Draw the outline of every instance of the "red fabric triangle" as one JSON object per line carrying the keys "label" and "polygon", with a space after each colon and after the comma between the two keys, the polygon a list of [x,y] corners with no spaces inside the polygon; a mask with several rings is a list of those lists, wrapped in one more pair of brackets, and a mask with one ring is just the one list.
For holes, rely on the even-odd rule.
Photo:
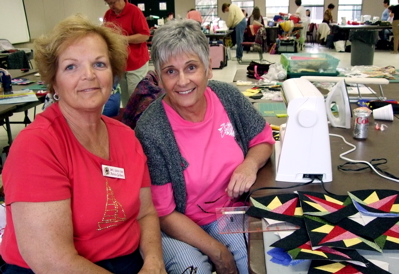
{"label": "red fabric triangle", "polygon": [[327,210],[331,213],[336,211],[345,207],[344,205],[340,205],[314,196],[308,195],[304,195],[307,197],[311,200],[317,203]]}
{"label": "red fabric triangle", "polygon": [[370,204],[368,204],[368,206],[373,208],[378,209],[385,212],[390,212],[392,208],[392,207],[395,202],[397,198],[397,194],[393,195],[392,195]]}

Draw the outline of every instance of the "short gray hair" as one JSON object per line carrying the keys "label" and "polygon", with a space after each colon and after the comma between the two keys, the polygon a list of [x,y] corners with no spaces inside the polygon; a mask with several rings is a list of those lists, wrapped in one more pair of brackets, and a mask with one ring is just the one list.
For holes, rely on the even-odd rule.
{"label": "short gray hair", "polygon": [[198,22],[191,19],[185,19],[181,20],[175,20],[167,23],[156,30],[152,40],[151,51],[151,56],[156,72],[160,74],[162,65],[168,61],[171,56],[179,56],[183,54],[192,54],[197,55],[204,65],[207,72],[208,71],[209,65],[209,43]]}

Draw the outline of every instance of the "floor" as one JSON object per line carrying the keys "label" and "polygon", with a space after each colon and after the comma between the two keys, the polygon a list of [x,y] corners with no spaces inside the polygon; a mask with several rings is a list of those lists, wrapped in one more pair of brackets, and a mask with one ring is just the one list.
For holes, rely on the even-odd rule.
{"label": "floor", "polygon": [[[351,53],[341,52],[337,52],[333,49],[329,49],[319,44],[306,44],[303,52],[322,52],[330,54],[340,60],[338,67],[340,69],[350,68],[351,58]],[[213,79],[232,83],[237,69],[246,69],[247,64],[240,64],[236,61],[228,60],[228,66],[221,69],[217,69],[213,70]],[[374,65],[381,67],[392,65],[398,67],[399,65],[399,54],[394,55],[389,51],[384,51],[376,50],[374,57]],[[6,132],[4,129],[0,131],[0,149],[8,145]],[[281,56],[277,54],[273,55],[266,53],[263,55],[264,59],[273,62],[279,62]],[[258,60],[258,53],[252,52],[248,53],[244,52],[243,60]],[[12,125],[12,133],[14,138],[25,125]],[[11,117],[10,120],[19,121],[23,118],[22,113],[18,113]],[[29,110],[30,119],[33,120],[33,110]],[[231,49],[230,56],[235,56],[235,50]],[[37,113],[41,112],[41,107],[37,107]],[[149,68],[153,70],[153,67]]]}

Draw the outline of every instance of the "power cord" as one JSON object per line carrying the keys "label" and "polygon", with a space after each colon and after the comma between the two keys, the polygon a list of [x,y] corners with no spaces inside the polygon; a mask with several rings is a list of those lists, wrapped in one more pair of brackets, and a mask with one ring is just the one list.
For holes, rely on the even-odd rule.
{"label": "power cord", "polygon": [[[393,175],[378,168],[378,164],[379,165],[387,163],[387,160],[383,158],[379,159],[373,159],[369,162],[361,160],[354,160],[346,157],[344,156],[356,150],[356,146],[353,144],[348,142],[343,136],[336,134],[332,134],[330,133],[329,135],[334,137],[338,137],[342,139],[344,143],[352,147],[351,149],[345,152],[340,154],[339,157],[343,160],[347,161],[348,162],[344,164],[337,167],[341,169],[342,170],[346,171],[350,170],[342,168],[347,165],[358,164],[362,164],[368,166],[365,168],[352,169],[352,171],[359,171],[364,169],[369,168],[375,172],[378,175],[383,178],[399,183],[399,178]],[[371,163],[377,161],[385,161],[381,163]]]}
{"label": "power cord", "polygon": [[[299,187],[313,183],[315,179],[319,179],[315,177],[313,178],[311,178],[311,180],[309,182],[297,184],[286,187],[263,187],[255,189],[249,192],[244,200],[244,204],[248,204],[249,197],[253,196],[251,195],[257,191],[263,190],[280,189],[287,189]],[[247,251],[249,247],[248,244],[247,233],[244,232],[243,235]],[[243,218],[243,232],[245,229],[245,218]],[[324,186],[323,184],[323,188],[325,189]]]}

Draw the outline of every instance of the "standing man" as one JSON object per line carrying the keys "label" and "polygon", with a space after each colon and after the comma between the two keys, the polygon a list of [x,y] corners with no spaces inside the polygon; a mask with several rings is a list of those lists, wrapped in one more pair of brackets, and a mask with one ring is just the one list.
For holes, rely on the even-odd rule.
{"label": "standing man", "polygon": [[234,26],[236,38],[236,56],[238,63],[242,62],[243,51],[243,47],[241,44],[243,41],[244,32],[246,28],[246,24],[247,24],[245,17],[241,9],[241,8],[234,4],[230,4],[224,3],[222,6],[222,13],[229,12],[229,14],[228,19],[226,24],[228,28],[233,28]]}
{"label": "standing man", "polygon": [[127,61],[126,73],[120,80],[122,94],[121,95],[122,106],[125,108],[130,97],[140,80],[142,80],[148,71],[149,54],[146,41],[150,38],[150,32],[147,21],[142,12],[138,7],[124,0],[105,0],[109,7],[104,16],[105,23],[109,22],[115,24],[121,28],[129,44],[129,53]]}

